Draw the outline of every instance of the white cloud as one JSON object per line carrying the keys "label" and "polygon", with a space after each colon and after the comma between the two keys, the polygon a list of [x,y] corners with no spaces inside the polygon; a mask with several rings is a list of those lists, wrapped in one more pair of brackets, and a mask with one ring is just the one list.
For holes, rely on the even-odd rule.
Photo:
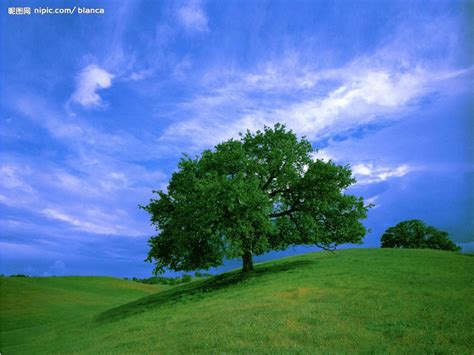
{"label": "white cloud", "polygon": [[380,116],[402,111],[407,108],[407,103],[419,97],[426,78],[416,73],[409,73],[401,75],[394,74],[387,71],[374,71],[368,70],[363,73],[347,77],[341,85],[326,96],[321,98],[318,97],[300,102],[275,110],[274,115],[280,120],[286,120],[289,126],[301,134],[311,139],[322,137],[380,120]]}
{"label": "white cloud", "polygon": [[378,200],[380,196],[381,195],[376,195],[365,199],[364,201],[366,205],[372,204],[373,205],[372,209],[375,209],[380,207],[380,203],[376,203]]}
{"label": "white cloud", "polygon": [[5,189],[15,189],[20,192],[27,193],[34,193],[34,190],[29,183],[25,181],[25,175],[31,175],[31,169],[27,166],[22,166],[4,165],[0,167],[0,186]]}
{"label": "white cloud", "polygon": [[[52,137],[69,145],[71,152],[59,165],[43,159],[39,161],[33,156],[3,155],[0,178],[0,203],[51,218],[70,224],[74,229],[94,233],[135,237],[151,233],[152,229],[146,221],[145,214],[138,210],[137,205],[146,203],[151,196],[151,189],[162,186],[167,176],[160,171],[146,168],[136,161],[136,156],[150,156],[156,154],[156,144],[151,144],[153,136],[145,143],[123,131],[113,134],[101,132],[91,127],[78,116],[73,119],[54,110],[42,99],[34,96],[19,96],[13,103],[18,112],[47,129]],[[67,202],[67,210],[58,207],[58,197],[65,201],[75,201],[72,205]],[[35,218],[36,228],[41,228],[42,222]]]}
{"label": "white cloud", "polygon": [[357,184],[362,185],[375,183],[382,182],[395,177],[401,177],[413,171],[415,169],[409,165],[403,164],[398,166],[392,167],[388,167],[376,166],[372,163],[360,163],[352,166],[353,173],[357,180]]}
{"label": "white cloud", "polygon": [[[104,213],[98,209],[91,211],[86,211],[86,215],[89,214],[88,219],[73,216],[69,214],[64,213],[52,208],[46,208],[41,211],[42,214],[47,217],[53,219],[70,224],[77,229],[83,231],[96,234],[113,235],[125,235],[134,236],[138,234],[117,223],[115,216]],[[92,211],[93,216],[90,215]]]}
{"label": "white cloud", "polygon": [[225,122],[224,120],[208,119],[196,119],[182,122],[172,125],[166,129],[160,140],[167,142],[183,139],[184,136],[189,138],[188,144],[190,149],[199,150],[205,146],[211,146],[232,137],[237,137],[239,132],[243,132],[248,129],[254,131],[261,128],[268,123],[265,119],[261,119],[251,115],[246,115],[234,121]]}
{"label": "white cloud", "polygon": [[32,95],[21,95],[12,101],[13,105],[17,112],[27,117],[36,123],[46,128],[52,137],[64,141],[69,145],[80,151],[99,152],[113,156],[120,154],[122,158],[131,157],[134,159],[138,155],[147,155],[159,149],[152,143],[155,138],[150,134],[147,143],[143,139],[139,139],[127,132],[122,131],[118,132],[105,132],[97,129],[85,121],[79,116],[75,116],[74,119],[57,110],[53,109],[43,98]]}
{"label": "white cloud", "polygon": [[27,257],[36,256],[50,256],[50,255],[54,256],[56,254],[49,251],[32,246],[27,244],[10,242],[0,241],[0,255],[6,259],[6,256],[13,256],[11,255],[20,256],[29,256]]}
{"label": "white cloud", "polygon": [[[162,187],[167,176],[159,171],[149,170],[139,165],[123,162],[107,156],[96,156],[98,159],[84,159],[80,156],[76,156],[69,161],[65,161],[62,167],[43,161],[39,163],[35,162],[33,157],[18,162],[18,157],[5,155],[5,164],[1,167],[0,186],[0,203],[67,223],[75,229],[92,233],[135,237],[149,234],[152,230],[146,222],[145,214],[138,210],[137,205],[146,203],[152,196],[151,192],[153,188]],[[58,199],[66,203],[61,208],[58,204]],[[32,219],[33,225],[39,219]],[[41,228],[41,222],[34,227]],[[70,164],[74,167],[67,169]]]}
{"label": "white cloud", "polygon": [[201,2],[196,0],[190,0],[184,5],[178,8],[176,14],[178,20],[181,25],[188,31],[202,32],[206,32],[209,30],[208,25],[208,19],[206,14],[202,8]]}
{"label": "white cloud", "polygon": [[149,69],[147,70],[140,70],[132,72],[126,77],[124,79],[126,82],[127,80],[134,81],[139,81],[147,78],[154,73],[150,70]]}
{"label": "white cloud", "polygon": [[[340,66],[330,66],[332,53],[311,53],[311,49],[294,46],[273,57],[266,57],[265,61],[254,63],[248,71],[229,63],[207,70],[199,77],[193,78],[192,87],[195,96],[176,105],[176,109],[170,110],[177,121],[163,133],[162,140],[181,145],[181,149],[192,149],[199,150],[235,136],[237,132],[282,122],[299,134],[315,141],[325,139],[369,125],[404,119],[421,108],[423,99],[432,95],[437,97],[454,94],[456,90],[466,90],[466,81],[461,78],[472,75],[473,68],[461,68],[453,58],[453,54],[459,46],[457,36],[453,31],[457,25],[451,19],[443,17],[415,24],[403,23],[388,34],[370,54],[356,57]],[[441,47],[446,50],[442,57],[427,55],[435,50],[439,53]]]}
{"label": "white cloud", "polygon": [[94,233],[103,234],[113,234],[114,230],[113,228],[109,228],[97,225],[86,221],[82,221],[69,215],[65,214],[53,209],[44,209],[40,212],[47,217],[50,218],[71,224],[81,230]]}
{"label": "white cloud", "polygon": [[232,71],[220,73],[220,78],[211,73],[202,82],[202,93],[191,100],[181,103],[182,115],[193,118],[181,120],[171,126],[163,133],[162,140],[174,142],[178,141],[198,150],[237,135],[240,131],[259,129],[266,125],[270,126],[277,122],[284,123],[299,135],[303,135],[312,140],[317,140],[359,128],[363,126],[401,118],[407,113],[418,109],[417,103],[425,96],[442,91],[449,93],[444,86],[446,81],[453,80],[473,70],[435,70],[415,65],[408,69],[401,70],[391,65],[374,64],[379,61],[376,56],[371,60],[356,60],[343,67],[326,70],[317,70],[294,65],[297,69],[292,70],[286,63],[281,65],[289,70],[271,69],[277,67],[273,62],[270,68],[264,67],[261,73],[240,73]]}
{"label": "white cloud", "polygon": [[76,89],[71,98],[73,102],[75,102],[87,108],[98,107],[102,106],[103,104],[102,100],[97,91],[111,87],[114,76],[110,73],[94,64],[91,64],[84,68],[78,76]]}
{"label": "white cloud", "polygon": [[84,186],[83,182],[77,177],[72,175],[65,172],[59,172],[52,178],[56,178],[58,181],[58,185],[64,189],[70,191],[77,191],[81,190],[90,194],[95,192],[94,190],[90,189],[86,186]]}
{"label": "white cloud", "polygon": [[335,160],[335,159],[334,155],[327,150],[326,149],[322,149],[315,152],[311,155],[313,159],[317,159],[322,160],[327,162],[327,161],[331,160]]}

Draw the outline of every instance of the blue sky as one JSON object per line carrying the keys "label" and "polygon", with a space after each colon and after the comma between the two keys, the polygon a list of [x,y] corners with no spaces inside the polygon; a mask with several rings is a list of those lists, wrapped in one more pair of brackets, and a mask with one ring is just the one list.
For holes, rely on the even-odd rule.
{"label": "blue sky", "polygon": [[[320,149],[316,156],[351,165],[358,182],[351,190],[375,204],[364,224],[372,230],[362,246],[377,247],[383,230],[403,220],[417,218],[446,231],[466,250],[474,250],[474,137],[472,84],[474,75],[472,8],[468,1],[182,1],[35,1],[5,0],[1,10],[1,106],[0,129],[1,164],[0,189],[0,253],[2,274],[148,276],[153,266],[143,262],[147,251],[146,239],[155,233],[145,212],[136,207],[151,198],[151,190],[164,188],[182,153],[196,154],[247,129],[255,130],[280,121]],[[14,16],[6,14],[9,6],[70,7],[74,6],[105,7],[105,15],[46,15]]]}

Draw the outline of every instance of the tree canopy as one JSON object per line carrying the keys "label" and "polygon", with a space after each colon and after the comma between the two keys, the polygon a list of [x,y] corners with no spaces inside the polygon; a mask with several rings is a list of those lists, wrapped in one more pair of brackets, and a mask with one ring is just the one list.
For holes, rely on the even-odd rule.
{"label": "tree canopy", "polygon": [[243,271],[253,270],[252,256],[261,254],[271,250],[282,250],[291,245],[314,245],[327,249],[334,248],[341,243],[360,243],[367,230],[359,221],[366,218],[368,209],[362,198],[346,193],[346,189],[355,182],[349,166],[342,166],[312,158],[314,151],[310,143],[304,138],[300,139],[283,125],[277,124],[272,128],[268,127],[255,133],[248,131],[237,140],[231,139],[218,145],[212,150],[204,150],[200,156],[193,158],[186,155],[180,160],[177,171],[173,173],[166,191],[152,191],[159,196],[141,208],[149,212],[152,222],[159,234],[149,239],[150,250],[146,261],[155,262],[155,273],[163,272],[166,268],[178,271],[198,270],[221,265],[225,258],[241,257],[243,261]]}
{"label": "tree canopy", "polygon": [[391,227],[386,230],[381,239],[381,244],[382,248],[413,248],[422,249],[426,248],[433,249],[438,249],[454,251],[459,251],[462,249],[449,239],[448,233],[431,226],[427,226],[423,221],[414,219],[401,222],[396,225]]}

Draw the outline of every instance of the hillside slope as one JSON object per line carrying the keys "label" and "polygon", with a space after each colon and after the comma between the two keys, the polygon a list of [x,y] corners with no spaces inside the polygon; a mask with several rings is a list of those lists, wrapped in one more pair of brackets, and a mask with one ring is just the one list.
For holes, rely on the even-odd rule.
{"label": "hillside slope", "polygon": [[0,278],[1,334],[0,352],[5,353],[10,353],[16,350],[23,353],[35,349],[35,342],[49,341],[64,330],[73,330],[75,325],[82,326],[86,323],[91,321],[96,314],[107,309],[159,291],[163,288],[123,280],[111,277],[25,277]]}
{"label": "hillside slope", "polygon": [[[98,298],[87,309],[85,300],[80,298],[67,300],[67,306],[52,300],[48,306],[49,314],[36,314],[29,328],[17,329],[21,324],[3,320],[6,313],[9,320],[15,312],[34,313],[36,307],[26,306],[24,287],[30,282],[26,278],[23,285],[12,285],[19,280],[2,279],[2,350],[5,354],[18,353],[77,352],[86,353],[124,352],[143,353],[228,353],[243,352],[280,353],[351,352],[444,352],[471,353],[473,349],[474,272],[474,257],[447,252],[426,250],[354,249],[340,251],[336,253],[318,252],[257,265],[255,272],[246,276],[234,272],[180,286],[140,298],[140,292],[150,293],[148,286],[136,284],[138,288],[145,287],[127,300],[102,301],[113,294],[127,293],[121,286],[125,281],[117,280],[117,286],[97,293]],[[22,341],[14,332],[29,333],[28,341]],[[57,291],[44,288],[45,299]],[[61,322],[62,307],[69,307]],[[74,319],[74,311],[82,315]]]}

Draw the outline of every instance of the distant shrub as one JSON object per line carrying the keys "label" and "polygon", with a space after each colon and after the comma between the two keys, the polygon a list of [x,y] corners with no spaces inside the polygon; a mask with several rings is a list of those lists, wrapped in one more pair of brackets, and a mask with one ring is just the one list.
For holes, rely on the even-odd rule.
{"label": "distant shrub", "polygon": [[427,226],[422,220],[407,220],[399,223],[395,226],[388,228],[383,235],[381,239],[381,248],[412,248],[425,249],[423,248],[459,251],[462,249],[449,239],[448,233],[431,226]]}
{"label": "distant shrub", "polygon": [[8,277],[29,277],[28,275],[22,274],[13,274]]}
{"label": "distant shrub", "polygon": [[181,283],[187,283],[191,281],[192,281],[192,276],[187,274],[186,274],[184,275],[183,275],[181,279]]}
{"label": "distant shrub", "polygon": [[195,272],[194,275],[194,277],[208,277],[212,276],[211,274],[207,273]]}
{"label": "distant shrub", "polygon": [[141,279],[134,277],[132,279],[133,281],[142,283],[147,284],[155,284],[168,285],[172,286],[192,281],[193,277],[190,275],[186,274],[181,277],[165,277],[155,276],[148,278]]}

